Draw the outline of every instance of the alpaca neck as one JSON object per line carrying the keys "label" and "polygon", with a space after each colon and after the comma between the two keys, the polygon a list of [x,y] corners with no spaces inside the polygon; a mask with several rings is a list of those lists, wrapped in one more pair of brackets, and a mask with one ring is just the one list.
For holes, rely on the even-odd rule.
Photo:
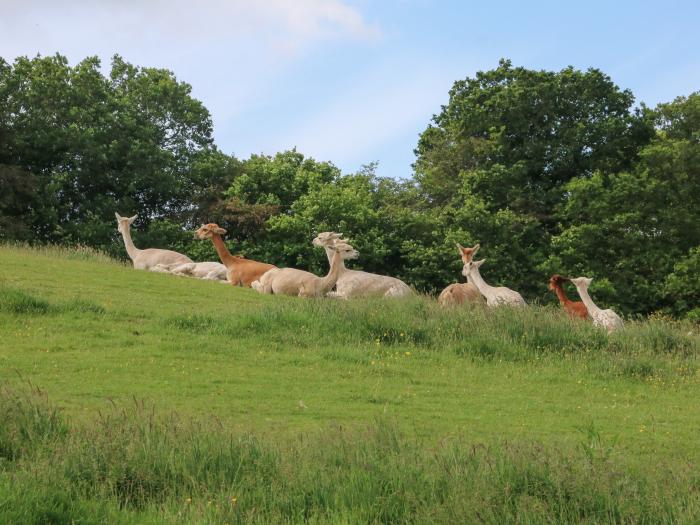
{"label": "alpaca neck", "polygon": [[559,301],[561,305],[566,305],[570,303],[572,303],[571,302],[567,296],[561,285],[557,283],[557,284],[554,285],[554,291],[557,296]]}
{"label": "alpaca neck", "polygon": [[[333,259],[337,252],[336,252],[328,246],[324,246],[330,266],[332,267],[333,263]],[[341,257],[338,264],[339,275],[343,273],[346,269],[344,261]]]}
{"label": "alpaca neck", "polygon": [[482,295],[486,296],[493,288],[485,282],[481,276],[477,267],[472,267],[468,277],[468,281],[472,282],[482,294]]}
{"label": "alpaca neck", "polygon": [[602,311],[592,300],[588,293],[587,288],[581,287],[577,285],[577,289],[580,296],[589,313],[592,317],[596,314]]}
{"label": "alpaca neck", "polygon": [[227,268],[232,265],[235,261],[219,234],[212,234],[211,240],[214,245],[218,255],[221,261]]}
{"label": "alpaca neck", "polygon": [[130,227],[121,228],[121,232],[124,242],[127,253],[132,261],[135,259],[141,250],[137,249],[134,244],[131,237],[130,232]]}
{"label": "alpaca neck", "polygon": [[324,295],[331,290],[336,283],[340,274],[340,270],[343,265],[343,260],[339,252],[334,252],[330,264],[329,273],[325,277],[321,278],[321,286],[320,295]]}

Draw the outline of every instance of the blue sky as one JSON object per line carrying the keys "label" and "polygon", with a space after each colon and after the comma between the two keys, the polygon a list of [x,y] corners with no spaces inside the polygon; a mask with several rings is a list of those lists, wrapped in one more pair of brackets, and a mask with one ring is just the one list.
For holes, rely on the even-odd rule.
{"label": "blue sky", "polygon": [[218,147],[243,159],[252,153],[271,153],[293,147],[317,159],[331,161],[349,173],[372,161],[378,161],[380,176],[410,177],[417,137],[444,102],[453,81],[496,66],[501,56],[528,68],[557,70],[567,66],[602,68],[620,87],[632,89],[638,101],[653,105],[700,89],[700,2],[592,1],[585,2],[547,1],[311,0],[97,0],[0,0],[0,55],[8,61],[19,55],[64,53],[74,63],[88,55],[99,55],[106,65],[115,52],[136,65],[165,67],[193,86],[193,94],[211,110]]}

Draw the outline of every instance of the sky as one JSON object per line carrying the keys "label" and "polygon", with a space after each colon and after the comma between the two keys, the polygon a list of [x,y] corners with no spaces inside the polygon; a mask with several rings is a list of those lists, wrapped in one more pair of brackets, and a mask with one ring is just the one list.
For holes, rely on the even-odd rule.
{"label": "sky", "polygon": [[637,100],[651,106],[700,90],[700,1],[608,1],[442,0],[21,0],[0,0],[0,56],[10,62],[19,56],[63,54],[74,64],[88,56],[99,55],[107,72],[114,53],[135,65],[166,68],[191,85],[193,93],[212,113],[215,142],[222,151],[244,159],[254,153],[270,154],[294,147],[319,161],[331,161],[347,174],[377,160],[377,175],[399,178],[411,177],[417,138],[444,103],[453,82],[497,66],[499,58],[510,58],[515,66],[557,71],[570,65],[582,69],[599,68],[621,87],[632,90]]}

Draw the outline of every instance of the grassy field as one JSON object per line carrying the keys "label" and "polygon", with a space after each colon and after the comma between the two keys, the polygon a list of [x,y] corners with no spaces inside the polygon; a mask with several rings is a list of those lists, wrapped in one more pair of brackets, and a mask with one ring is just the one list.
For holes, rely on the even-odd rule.
{"label": "grassy field", "polygon": [[248,522],[454,522],[524,523],[691,522],[700,519],[699,433],[700,429],[700,338],[697,325],[660,319],[628,323],[625,331],[609,336],[586,323],[570,322],[557,308],[441,310],[431,299],[347,302],[271,297],[217,283],[137,271],[88,251],[0,247],[0,522],[157,523],[164,521],[201,523]]}

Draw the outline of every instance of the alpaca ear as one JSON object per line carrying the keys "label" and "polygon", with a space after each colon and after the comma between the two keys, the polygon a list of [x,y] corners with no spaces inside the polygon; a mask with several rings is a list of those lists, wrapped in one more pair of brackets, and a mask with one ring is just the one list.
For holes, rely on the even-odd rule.
{"label": "alpaca ear", "polygon": [[473,261],[474,267],[475,265],[478,269],[487,259],[484,258],[484,259],[477,261]]}
{"label": "alpaca ear", "polygon": [[138,215],[135,215],[131,217],[128,219],[129,226],[130,225],[136,220],[137,216]]}
{"label": "alpaca ear", "polygon": [[115,216],[118,221],[122,220],[122,217],[116,212],[115,211]]}
{"label": "alpaca ear", "polygon": [[478,243],[472,247],[473,252],[474,256],[479,249],[480,247],[480,244]]}
{"label": "alpaca ear", "polygon": [[455,243],[458,248],[460,251],[460,252],[464,251],[464,247],[459,243]]}

